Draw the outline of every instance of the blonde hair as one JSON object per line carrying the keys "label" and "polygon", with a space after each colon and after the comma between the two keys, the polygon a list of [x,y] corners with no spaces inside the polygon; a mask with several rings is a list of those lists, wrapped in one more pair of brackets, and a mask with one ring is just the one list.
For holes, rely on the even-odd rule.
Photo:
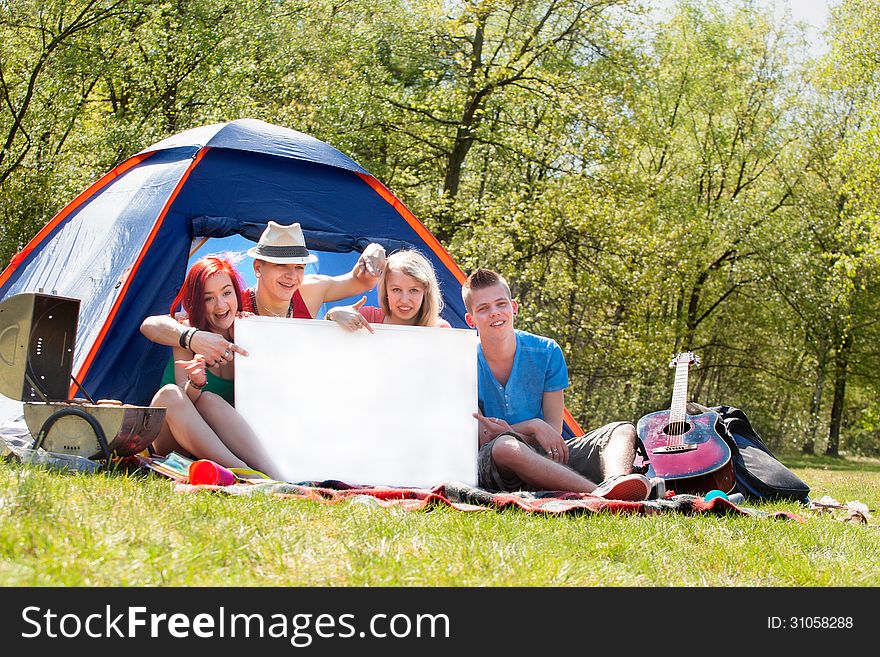
{"label": "blonde hair", "polygon": [[462,297],[468,312],[471,312],[470,298],[472,290],[479,290],[484,289],[498,285],[502,286],[508,298],[512,299],[510,288],[504,277],[496,272],[485,268],[479,268],[468,276],[462,286]]}
{"label": "blonde hair", "polygon": [[436,327],[440,319],[440,314],[444,306],[434,267],[426,257],[416,250],[412,249],[405,249],[391,254],[386,261],[385,275],[379,280],[377,293],[380,305],[386,317],[391,317],[391,311],[388,302],[386,286],[387,271],[393,270],[408,276],[418,281],[424,288],[424,294],[421,306],[416,317],[416,326],[423,326]]}

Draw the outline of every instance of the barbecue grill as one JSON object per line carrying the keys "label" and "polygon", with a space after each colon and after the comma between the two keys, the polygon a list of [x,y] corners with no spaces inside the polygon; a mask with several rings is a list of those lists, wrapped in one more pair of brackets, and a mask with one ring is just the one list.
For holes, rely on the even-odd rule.
{"label": "barbecue grill", "polygon": [[[165,417],[165,408],[144,407],[126,404],[116,400],[93,400],[72,375],[74,352],[80,300],[40,293],[21,293],[0,301],[0,394],[23,402],[24,418],[30,434],[35,437],[32,448],[93,459],[134,455],[146,449],[157,436]],[[88,399],[67,399],[72,380]]]}

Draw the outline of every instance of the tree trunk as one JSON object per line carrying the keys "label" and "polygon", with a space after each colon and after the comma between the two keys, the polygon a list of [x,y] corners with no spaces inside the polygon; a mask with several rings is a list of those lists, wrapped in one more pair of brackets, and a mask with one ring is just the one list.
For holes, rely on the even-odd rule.
{"label": "tree trunk", "polygon": [[480,122],[477,110],[482,110],[486,99],[491,92],[491,87],[477,88],[477,77],[483,66],[482,55],[484,32],[482,25],[477,25],[472,46],[471,67],[468,76],[468,94],[456,130],[455,138],[446,161],[443,186],[443,200],[434,232],[436,237],[443,243],[449,243],[458,228],[454,220],[454,202],[459,191],[464,163],[470,150],[474,143],[474,134]]}
{"label": "tree trunk", "polygon": [[473,135],[472,131],[473,117],[466,114],[461,117],[462,123],[458,126],[454,144],[447,161],[443,190],[447,196],[454,199],[458,194],[461,178],[462,168],[467,155],[473,144]]}
{"label": "tree trunk", "polygon": [[802,446],[802,452],[806,454],[815,454],[815,438],[819,429],[820,413],[825,377],[827,351],[821,355],[816,367],[816,376],[813,395],[811,401],[807,428]]}
{"label": "tree trunk", "polygon": [[840,429],[844,405],[845,392],[849,353],[852,341],[851,336],[847,333],[835,354],[834,383],[834,390],[828,441],[825,453],[826,455],[835,457],[839,456],[840,438]]}

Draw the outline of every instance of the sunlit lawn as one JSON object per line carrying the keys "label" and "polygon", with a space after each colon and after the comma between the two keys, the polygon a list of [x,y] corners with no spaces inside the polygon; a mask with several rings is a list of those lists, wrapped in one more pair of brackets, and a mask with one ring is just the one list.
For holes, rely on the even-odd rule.
{"label": "sunlit lawn", "polygon": [[[173,483],[156,475],[70,474],[0,462],[0,584],[7,586],[185,586],[746,586],[880,586],[880,534],[876,515],[866,525],[842,521],[845,512],[817,515],[797,503],[750,504],[765,511],[787,510],[804,517],[805,523],[741,516],[667,514],[649,517],[605,513],[551,516],[515,511],[462,512],[442,505],[425,512],[385,509],[350,501],[334,504],[267,497],[237,497],[206,493],[186,494],[175,491]],[[783,460],[810,486],[813,500],[829,495],[842,503],[857,500],[876,510],[880,504],[880,460],[792,457]]]}

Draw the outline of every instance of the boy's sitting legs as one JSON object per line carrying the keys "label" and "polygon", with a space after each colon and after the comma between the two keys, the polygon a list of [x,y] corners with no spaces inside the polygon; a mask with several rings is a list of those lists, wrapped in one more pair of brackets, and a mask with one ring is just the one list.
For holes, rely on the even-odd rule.
{"label": "boy's sitting legs", "polygon": [[546,490],[590,493],[597,485],[567,466],[552,461],[511,432],[499,435],[480,449],[478,460],[479,485],[487,490],[500,491],[533,490]]}
{"label": "boy's sitting legs", "polygon": [[[598,488],[595,482],[630,474],[635,454],[636,431],[632,424],[620,422],[606,425],[584,436],[568,439],[569,461],[566,466],[550,460],[537,449],[527,444],[513,433],[503,433],[482,447],[478,457],[479,486],[488,490],[499,491],[530,490],[553,490],[592,493]],[[627,499],[646,499],[651,485],[645,484],[644,496],[638,497],[644,477],[638,476],[639,481],[620,482],[604,493],[625,494]]]}
{"label": "boy's sitting legs", "polygon": [[602,482],[592,493],[610,499],[637,501],[645,500],[652,491],[652,482],[642,475],[634,472],[634,465],[638,437],[637,430],[633,424],[626,422],[612,422],[584,435],[566,440],[569,450],[569,465],[593,480]]}
{"label": "boy's sitting legs", "polygon": [[601,482],[616,476],[632,473],[636,450],[637,432],[634,425],[627,422],[613,422],[602,426],[584,435],[571,438],[565,441],[569,448],[569,466],[594,481]]}

